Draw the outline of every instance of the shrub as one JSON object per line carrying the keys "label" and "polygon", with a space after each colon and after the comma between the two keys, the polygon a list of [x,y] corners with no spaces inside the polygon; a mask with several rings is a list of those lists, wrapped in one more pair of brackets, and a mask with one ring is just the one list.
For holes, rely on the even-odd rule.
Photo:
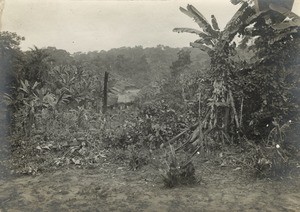
{"label": "shrub", "polygon": [[166,187],[171,188],[180,185],[186,185],[193,184],[196,182],[195,173],[195,169],[193,163],[189,160],[185,159],[181,159],[181,160],[177,157],[176,157],[174,148],[170,145],[170,152],[167,157],[166,162],[167,168],[163,171],[162,169],[161,172],[164,184]]}

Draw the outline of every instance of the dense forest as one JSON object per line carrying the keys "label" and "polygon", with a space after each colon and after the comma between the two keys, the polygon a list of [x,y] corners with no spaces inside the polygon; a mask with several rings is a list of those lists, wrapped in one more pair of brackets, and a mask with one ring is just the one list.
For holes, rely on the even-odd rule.
{"label": "dense forest", "polygon": [[[175,28],[173,32],[197,34],[199,39],[190,43],[191,47],[181,48],[173,48],[161,45],[154,47],[124,47],[103,51],[69,53],[65,50],[53,47],[39,48],[35,47],[27,51],[21,51],[20,45],[24,38],[12,32],[0,32],[1,107],[2,113],[6,115],[2,135],[6,140],[8,159],[5,163],[13,173],[34,175],[53,171],[61,168],[92,169],[102,167],[104,163],[122,164],[138,174],[143,167],[152,167],[166,187],[173,187],[197,183],[197,158],[204,162],[207,158],[219,167],[231,167],[235,170],[243,170],[247,175],[255,178],[280,179],[297,175],[299,171],[300,143],[299,105],[300,101],[299,46],[299,17],[282,6],[270,4],[270,10],[257,11],[249,1],[231,1],[241,6],[222,31],[219,27],[216,19],[212,14],[210,23],[193,5],[179,8],[181,12],[194,20],[200,29],[182,28]],[[107,91],[105,87],[105,73],[108,73]]]}

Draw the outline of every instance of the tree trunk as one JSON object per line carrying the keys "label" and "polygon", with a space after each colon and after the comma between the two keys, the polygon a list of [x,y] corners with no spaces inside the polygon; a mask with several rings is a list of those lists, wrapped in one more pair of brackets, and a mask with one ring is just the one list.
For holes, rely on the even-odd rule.
{"label": "tree trunk", "polygon": [[109,76],[108,72],[105,72],[104,81],[103,96],[103,103],[102,112],[105,113],[106,113],[107,109],[107,98],[108,94],[107,96],[108,90],[107,86],[108,82],[108,74]]}
{"label": "tree trunk", "polygon": [[227,98],[226,101],[227,105],[225,109],[224,124],[224,130],[227,135],[228,133],[229,117],[230,107],[230,103],[229,94],[227,94]]}
{"label": "tree trunk", "polygon": [[233,91],[229,90],[229,96],[230,100],[233,113],[236,124],[236,126],[239,130],[240,128],[239,122],[238,118],[238,115],[236,110],[234,101],[233,97],[232,92]]}

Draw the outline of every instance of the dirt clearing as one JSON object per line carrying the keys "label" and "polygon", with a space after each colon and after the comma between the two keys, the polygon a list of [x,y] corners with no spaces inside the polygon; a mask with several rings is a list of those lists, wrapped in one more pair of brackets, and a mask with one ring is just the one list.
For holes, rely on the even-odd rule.
{"label": "dirt clearing", "polygon": [[0,205],[1,211],[300,211],[300,180],[299,176],[291,177],[283,181],[259,180],[253,180],[242,173],[242,170],[234,170],[228,167],[222,167],[213,165],[206,162],[205,166],[197,167],[196,176],[199,177],[199,181],[196,185],[190,186],[184,186],[171,189],[164,188],[158,171],[149,166],[144,167],[140,170],[136,171],[129,171],[127,167],[119,166],[115,164],[105,164],[101,167],[96,169],[72,169],[60,170],[50,173],[46,173],[36,176],[26,176],[0,180]]}

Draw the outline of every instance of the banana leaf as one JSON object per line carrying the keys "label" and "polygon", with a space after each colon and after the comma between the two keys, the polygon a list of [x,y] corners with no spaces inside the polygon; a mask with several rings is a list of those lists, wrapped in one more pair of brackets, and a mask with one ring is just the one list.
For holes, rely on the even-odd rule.
{"label": "banana leaf", "polygon": [[200,37],[205,38],[210,38],[210,36],[203,32],[199,30],[190,28],[175,28],[174,27],[173,32],[182,33],[184,32],[189,33],[196,34]]}
{"label": "banana leaf", "polygon": [[197,43],[191,42],[190,45],[191,46],[195,48],[199,48],[201,50],[205,52],[210,53],[214,50],[213,49],[205,45]]}
{"label": "banana leaf", "polygon": [[238,32],[241,26],[246,23],[246,22],[251,16],[255,15],[255,10],[247,5],[249,4],[245,2],[242,5],[232,18],[225,27],[225,28],[222,33],[222,39],[225,40],[231,41],[235,36]]}
{"label": "banana leaf", "polygon": [[214,37],[218,36],[218,32],[214,30],[207,20],[206,19],[194,6],[190,5],[188,5],[187,8],[187,10],[181,7],[180,6],[180,11],[187,15],[188,16],[194,19],[194,20],[204,32]]}
{"label": "banana leaf", "polygon": [[212,25],[214,29],[215,30],[219,31],[220,29],[218,25],[217,19],[216,19],[214,15],[211,15],[211,19]]}

